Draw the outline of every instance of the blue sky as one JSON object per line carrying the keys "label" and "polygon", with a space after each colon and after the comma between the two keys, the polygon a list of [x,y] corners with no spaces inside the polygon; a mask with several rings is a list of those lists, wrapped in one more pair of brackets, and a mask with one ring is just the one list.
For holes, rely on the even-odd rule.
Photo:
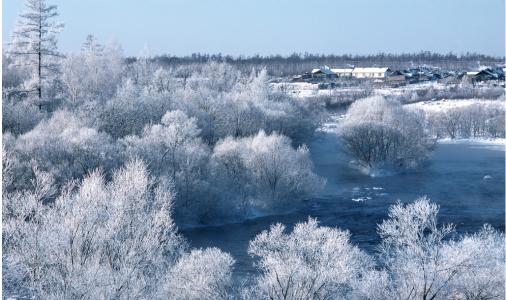
{"label": "blue sky", "polygon": [[[103,41],[114,39],[121,44],[127,55],[137,55],[147,45],[152,54],[186,55],[193,53],[218,53],[235,55],[270,54],[280,54],[285,55],[297,52],[336,54],[368,54],[382,52],[400,53],[426,50],[443,53],[452,52],[456,53],[475,52],[503,57],[505,49],[505,0],[306,0],[213,0],[48,0],[48,3],[58,5],[60,15],[59,20],[65,23],[65,28],[59,38],[61,50],[66,52],[77,51],[87,34],[93,34]],[[8,41],[17,17],[23,6],[23,0],[3,0],[3,42]]]}

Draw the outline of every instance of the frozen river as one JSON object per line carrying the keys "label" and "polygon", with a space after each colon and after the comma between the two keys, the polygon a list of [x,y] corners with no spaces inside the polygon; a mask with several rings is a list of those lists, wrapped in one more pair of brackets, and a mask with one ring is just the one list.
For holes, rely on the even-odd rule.
{"label": "frozen river", "polygon": [[340,152],[337,139],[332,133],[319,132],[310,145],[311,153],[316,172],[327,180],[326,188],[316,197],[298,206],[289,214],[263,217],[237,224],[182,230],[183,235],[188,239],[192,247],[217,247],[232,254],[237,261],[235,267],[235,275],[240,278],[254,271],[251,260],[247,253],[248,241],[263,230],[268,229],[270,225],[279,222],[286,224],[290,230],[293,224],[307,220],[308,216],[316,217],[322,225],[338,227],[349,230],[352,234],[352,241],[371,253],[379,241],[376,232],[376,225],[386,218],[388,207],[397,201],[409,202],[424,194],[441,206],[439,217],[440,222],[450,222],[456,224],[458,232],[475,232],[486,222],[498,228],[504,228],[505,194],[504,145],[468,144],[462,143],[437,145],[428,163],[417,171],[390,176],[373,178],[363,174],[348,166],[349,159]]}

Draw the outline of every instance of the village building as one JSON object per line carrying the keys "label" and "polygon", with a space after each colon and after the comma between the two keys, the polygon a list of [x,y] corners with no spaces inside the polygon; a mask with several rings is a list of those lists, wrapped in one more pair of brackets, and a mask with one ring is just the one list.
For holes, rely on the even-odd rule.
{"label": "village building", "polygon": [[311,71],[312,78],[344,78],[346,77],[379,79],[386,78],[391,72],[390,68],[384,67],[356,68],[337,68],[331,69],[327,66],[323,66],[325,67],[316,68]]}
{"label": "village building", "polygon": [[371,67],[373,68],[354,68],[352,72],[352,76],[356,78],[384,78],[388,76],[388,75],[391,71],[389,68],[385,67],[379,67],[381,68],[375,67]]}
{"label": "village building", "polygon": [[330,70],[335,73],[337,76],[338,77],[352,77],[353,69],[354,68],[335,68]]}
{"label": "village building", "polygon": [[498,80],[504,80],[504,72],[502,68],[493,68],[495,69],[490,68],[486,68],[478,72],[473,76],[473,80],[477,82],[481,81]]}
{"label": "village building", "polygon": [[328,66],[324,66],[324,67],[317,68],[312,70],[311,73],[312,77],[315,78],[335,78],[337,77],[336,73],[332,72],[332,71]]}
{"label": "village building", "polygon": [[398,85],[403,84],[406,82],[406,78],[405,74],[401,71],[397,71],[399,70],[392,72],[388,75],[388,76],[386,80],[391,83],[396,84]]}

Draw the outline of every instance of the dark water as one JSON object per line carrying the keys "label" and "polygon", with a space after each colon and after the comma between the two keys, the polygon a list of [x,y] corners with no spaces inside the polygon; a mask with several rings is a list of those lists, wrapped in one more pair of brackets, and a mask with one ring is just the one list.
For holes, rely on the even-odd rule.
{"label": "dark water", "polygon": [[316,217],[322,225],[339,227],[350,230],[353,242],[369,252],[373,252],[379,240],[376,231],[376,225],[386,218],[388,207],[398,201],[410,202],[421,196],[425,195],[440,205],[439,219],[441,223],[451,222],[457,226],[458,232],[476,232],[486,222],[504,231],[505,191],[504,146],[463,144],[441,144],[437,145],[428,163],[417,171],[390,176],[371,178],[348,166],[349,159],[340,152],[335,136],[328,133],[319,133],[310,146],[311,153],[316,172],[327,180],[326,188],[315,198],[302,203],[289,214],[263,217],[237,224],[230,224],[221,226],[182,230],[183,235],[190,241],[192,247],[217,247],[233,255],[236,260],[235,275],[239,278],[255,272],[251,259],[247,254],[248,241],[263,230],[268,229],[270,225],[279,222],[286,224],[289,230],[295,223],[307,220],[308,216]]}

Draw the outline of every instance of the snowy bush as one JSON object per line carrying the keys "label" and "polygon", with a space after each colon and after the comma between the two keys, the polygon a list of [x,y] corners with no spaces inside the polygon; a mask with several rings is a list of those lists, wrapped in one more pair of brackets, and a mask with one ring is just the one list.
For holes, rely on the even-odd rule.
{"label": "snowy bush", "polygon": [[[384,276],[376,276],[382,283],[374,285],[379,287],[383,284],[383,288],[379,290],[377,299],[405,298],[414,299],[469,299],[504,298],[504,234],[498,232],[487,226],[481,231],[473,235],[467,235],[459,239],[450,239],[455,227],[451,224],[438,226],[437,221],[438,205],[431,203],[427,198],[421,198],[408,205],[397,204],[390,207],[388,219],[378,226],[378,232],[382,240],[379,255],[380,262],[388,276],[386,282]],[[486,278],[485,274],[496,274],[498,275]],[[489,247],[486,251],[483,247]]]}
{"label": "snowy bush", "polygon": [[88,127],[73,113],[66,111],[57,111],[50,119],[41,121],[34,129],[14,139],[7,143],[6,149],[15,152],[21,164],[27,171],[34,163],[42,170],[51,173],[55,178],[58,184],[63,184],[70,179],[79,179],[94,169],[100,167],[108,172],[118,166],[121,154],[118,147],[108,135],[93,128]]}
{"label": "snowy bush", "polygon": [[264,231],[255,237],[250,243],[248,251],[252,256],[259,258],[258,267],[262,273],[257,279],[255,289],[257,298],[280,299],[328,299],[345,296],[353,281],[357,280],[363,272],[366,272],[372,263],[370,257],[349,242],[350,236],[349,232],[327,227],[318,226],[318,222],[314,219],[309,218],[308,222],[296,224],[291,234],[285,233],[285,228],[282,224],[272,225],[269,231]]}
{"label": "snowy bush", "polygon": [[238,209],[245,210],[250,206],[276,208],[289,201],[294,201],[311,194],[321,188],[323,181],[313,172],[308,150],[304,145],[294,150],[289,139],[276,133],[268,135],[261,130],[256,136],[238,139],[228,138],[221,141],[215,146],[211,160],[211,176],[214,180],[213,186],[217,189],[226,205]]}
{"label": "snowy bush", "polygon": [[64,85],[68,104],[72,106],[77,104],[83,101],[98,100],[102,102],[113,97],[120,81],[122,73],[122,54],[117,45],[113,44],[105,46],[99,44],[93,36],[89,35],[84,43],[80,53],[72,54],[66,56],[62,63],[61,79]]}
{"label": "snowy bush", "polygon": [[126,146],[126,153],[131,157],[139,157],[146,161],[153,174],[170,178],[174,182],[177,193],[176,205],[178,214],[183,212],[179,210],[184,208],[188,214],[199,210],[199,192],[205,185],[205,173],[209,152],[207,145],[202,142],[199,136],[200,131],[194,118],[190,118],[181,110],[167,112],[161,120],[161,124],[156,124],[146,127],[141,136],[128,136],[120,141]]}
{"label": "snowy bush", "polygon": [[[79,298],[96,299],[165,298],[187,299],[192,298],[222,298],[228,291],[233,260],[229,255],[216,249],[197,250],[185,255],[186,243],[179,234],[171,217],[174,192],[170,182],[155,180],[150,176],[144,163],[139,160],[132,160],[115,173],[111,182],[106,182],[102,174],[95,170],[80,183],[69,182],[52,205],[45,203],[56,191],[50,174],[35,170],[34,189],[4,194],[3,208],[4,294],[24,294],[38,298],[50,298],[71,299]],[[180,289],[165,289],[176,286]]]}
{"label": "snowy bush", "polygon": [[291,234],[285,233],[285,226],[277,224],[259,234],[250,243],[248,253],[258,259],[257,266],[260,273],[253,283],[243,291],[243,297],[248,299],[386,299],[503,299],[505,294],[504,283],[505,254],[504,249],[504,234],[485,225],[482,230],[474,234],[459,236],[454,236],[454,225],[438,225],[437,218],[439,206],[423,197],[407,205],[397,204],[390,207],[388,219],[379,224],[378,233],[382,239],[377,256],[367,255],[349,242],[350,236],[348,232],[333,228],[319,226],[316,220],[310,218],[307,222],[296,224]]}
{"label": "snowy bush", "polygon": [[234,259],[228,254],[223,252],[216,248],[209,248],[202,250],[193,250],[189,253],[183,255],[171,271],[166,285],[164,286],[167,296],[174,299],[227,299],[232,289],[232,267],[234,263]]}
{"label": "snowy bush", "polygon": [[29,101],[20,101],[16,102],[7,100],[4,97],[2,105],[2,132],[10,132],[17,135],[25,133],[32,129],[45,117],[45,113],[41,112],[34,104]]}
{"label": "snowy bush", "polygon": [[418,163],[426,158],[428,149],[428,142],[424,127],[424,120],[421,114],[404,109],[398,102],[386,100],[380,97],[373,97],[360,100],[352,104],[348,110],[345,120],[341,123],[339,133],[348,152],[359,166],[366,168],[368,172],[373,173],[378,169],[387,168],[405,169],[415,167]]}
{"label": "snowy bush", "polygon": [[114,138],[121,138],[129,135],[142,133],[145,126],[159,121],[165,112],[172,109],[171,98],[167,99],[164,94],[155,93],[135,84],[132,79],[127,79],[118,89],[116,96],[108,101],[100,107],[95,116],[99,129],[108,133]]}

